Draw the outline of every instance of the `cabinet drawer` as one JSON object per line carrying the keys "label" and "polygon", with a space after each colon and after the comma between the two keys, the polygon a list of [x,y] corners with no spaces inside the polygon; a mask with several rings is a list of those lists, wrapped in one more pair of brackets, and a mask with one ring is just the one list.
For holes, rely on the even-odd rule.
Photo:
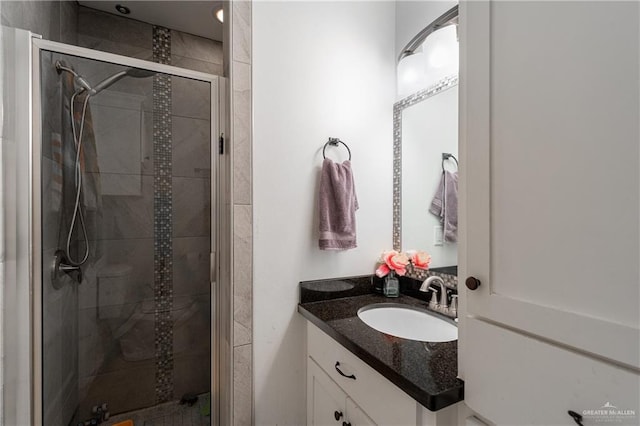
{"label": "cabinet drawer", "polygon": [[465,390],[465,401],[470,408],[497,425],[512,425],[516,424],[539,425],[575,424],[566,411],[571,410],[584,416],[584,425],[607,423],[623,425],[637,425],[640,420],[640,376],[632,371],[547,343],[478,320],[466,318],[465,356],[483,360],[464,370]]}
{"label": "cabinet drawer", "polygon": [[[314,325],[307,321],[308,337],[308,354],[377,424],[388,425],[416,425],[417,419],[417,403],[409,396],[329,336]],[[335,367],[337,361],[340,365],[340,369],[347,375],[353,374],[357,379],[346,378],[339,374]]]}

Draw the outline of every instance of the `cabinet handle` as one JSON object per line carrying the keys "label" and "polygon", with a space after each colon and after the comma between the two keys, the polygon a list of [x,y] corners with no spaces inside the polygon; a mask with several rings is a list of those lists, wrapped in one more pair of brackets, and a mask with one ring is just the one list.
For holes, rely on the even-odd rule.
{"label": "cabinet handle", "polygon": [[343,420],[342,426],[351,426],[351,423],[345,422]]}
{"label": "cabinet handle", "polygon": [[471,290],[476,290],[481,284],[480,280],[472,276],[469,276],[465,281],[465,283],[468,289]]}
{"label": "cabinet handle", "polygon": [[352,374],[351,375],[347,375],[342,372],[339,367],[340,365],[341,364],[337,361],[336,360],[335,367],[336,371],[342,376],[348,378],[355,380],[356,380],[356,376]]}
{"label": "cabinet handle", "polygon": [[335,411],[334,413],[334,417],[336,421],[339,421],[340,419],[343,415],[343,413],[338,411]]}
{"label": "cabinet handle", "polygon": [[583,416],[578,413],[571,410],[569,410],[568,413],[573,419],[576,423],[577,425],[582,426],[583,426],[582,419],[583,421]]}

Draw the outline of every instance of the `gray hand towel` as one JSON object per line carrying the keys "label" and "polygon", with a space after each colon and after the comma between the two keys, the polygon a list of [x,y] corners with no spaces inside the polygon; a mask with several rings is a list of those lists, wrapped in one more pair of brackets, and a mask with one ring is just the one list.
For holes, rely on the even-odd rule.
{"label": "gray hand towel", "polygon": [[445,242],[457,242],[458,218],[458,173],[446,171],[442,175],[441,180],[439,184],[430,206],[429,211],[438,217],[443,225],[443,237]]}
{"label": "gray hand towel", "polygon": [[345,161],[340,164],[335,163],[329,159],[324,159],[322,166],[319,190],[319,249],[324,250],[345,250],[357,247],[356,240],[356,232],[355,211],[359,208],[358,204],[350,161]]}

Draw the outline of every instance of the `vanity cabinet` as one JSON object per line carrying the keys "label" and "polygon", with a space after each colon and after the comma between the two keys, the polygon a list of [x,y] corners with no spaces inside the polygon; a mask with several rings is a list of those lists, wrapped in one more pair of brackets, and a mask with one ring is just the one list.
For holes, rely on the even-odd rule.
{"label": "vanity cabinet", "polygon": [[[457,407],[452,405],[436,412],[429,411],[392,383],[328,335],[311,323],[307,321],[307,424],[316,426],[325,425],[354,426],[359,425],[430,426],[455,424]],[[337,421],[334,416],[337,411],[343,414]]]}
{"label": "vanity cabinet", "polygon": [[308,390],[307,424],[310,426],[317,426],[338,425],[345,426],[349,425],[354,426],[374,426],[376,425],[364,412],[313,360],[309,359],[308,364],[307,376]]}
{"label": "vanity cabinet", "polygon": [[[620,410],[634,410],[636,418],[622,418],[622,425],[640,422],[640,319],[638,274],[639,242],[639,104],[640,78],[638,65],[640,10],[638,2],[517,2],[485,1],[460,3],[461,86],[460,108],[460,319],[459,372],[465,383],[465,403],[473,410],[495,424],[573,424],[567,410],[584,413],[615,406]],[[480,281],[480,287],[465,288],[465,280],[472,277]],[[606,31],[601,31],[604,16],[616,17]],[[585,425],[614,419],[585,418]]]}
{"label": "vanity cabinet", "polygon": [[[308,416],[309,424],[319,425],[323,423],[312,423],[313,417],[321,420],[327,411],[324,407],[330,397],[322,395],[321,389],[327,390],[326,394],[335,395],[334,403],[340,402],[341,396],[334,390],[330,392],[332,383],[345,395],[341,403],[346,406],[346,396],[351,401],[353,414],[359,421],[366,420],[360,424],[397,425],[416,425],[416,401],[410,397],[314,325],[307,321],[308,353]],[[326,375],[326,380],[319,379],[318,368]],[[347,418],[346,422],[355,426],[354,419]],[[334,420],[330,425],[343,424]],[[322,415],[318,410],[323,410]]]}

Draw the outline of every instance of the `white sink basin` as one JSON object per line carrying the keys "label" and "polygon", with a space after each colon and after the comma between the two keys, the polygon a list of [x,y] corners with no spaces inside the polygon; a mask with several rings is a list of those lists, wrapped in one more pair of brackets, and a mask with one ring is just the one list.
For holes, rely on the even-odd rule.
{"label": "white sink basin", "polygon": [[412,340],[431,342],[444,342],[458,340],[458,330],[453,320],[448,320],[439,318],[425,310],[400,304],[381,303],[365,306],[358,311],[358,316],[364,323],[378,331],[394,336]]}

